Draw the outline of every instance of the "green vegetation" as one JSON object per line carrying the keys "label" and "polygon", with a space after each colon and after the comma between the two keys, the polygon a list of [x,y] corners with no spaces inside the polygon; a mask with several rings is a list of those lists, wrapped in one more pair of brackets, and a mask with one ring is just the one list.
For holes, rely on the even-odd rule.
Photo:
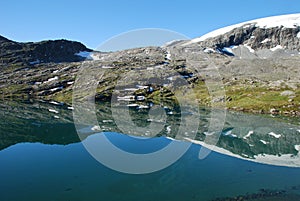
{"label": "green vegetation", "polygon": [[[300,89],[293,90],[295,94],[293,96],[281,95],[282,92],[290,89],[282,87],[274,89],[265,86],[240,84],[233,84],[225,87],[226,102],[226,109],[255,113],[272,113],[271,110],[273,110],[274,114],[290,115],[294,116],[300,114]],[[211,96],[209,94],[207,87],[203,81],[199,81],[190,85],[192,90],[183,89],[179,89],[173,92],[164,88],[158,88],[153,92],[148,94],[144,92],[139,91],[136,93],[145,95],[147,99],[152,101],[157,104],[161,101],[172,101],[176,100],[174,93],[175,93],[186,100],[196,102],[200,105],[211,106],[212,102]],[[63,90],[55,93],[37,97],[28,93],[32,90],[28,85],[22,84],[17,85],[11,85],[5,88],[1,88],[2,99],[24,100],[25,99],[36,99],[53,100],[66,103],[70,105],[72,104],[72,85]],[[103,100],[109,100],[114,88],[106,83],[105,86],[98,86],[96,93],[96,99]],[[221,100],[214,102],[214,106],[218,106],[222,101],[224,104],[224,100]]]}

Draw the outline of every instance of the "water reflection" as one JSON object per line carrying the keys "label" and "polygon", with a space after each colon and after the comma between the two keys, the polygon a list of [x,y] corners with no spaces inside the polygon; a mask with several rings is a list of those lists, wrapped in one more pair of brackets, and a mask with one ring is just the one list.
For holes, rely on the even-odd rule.
{"label": "water reflection", "polygon": [[[21,143],[10,147],[0,152],[0,160],[1,164],[0,171],[1,180],[0,185],[1,200],[11,200],[15,201],[22,200],[50,200],[105,200],[109,201],[126,200],[134,201],[139,200],[173,200],[177,201],[210,200],[220,197],[234,196],[260,192],[260,189],[272,189],[271,192],[284,190],[286,194],[299,193],[299,182],[300,172],[299,168],[287,168],[263,165],[249,162],[213,152],[204,160],[200,160],[196,157],[200,147],[194,144],[187,153],[178,161],[168,168],[154,173],[142,175],[132,175],[119,173],[105,167],[92,158],[85,150],[81,143],[77,143],[66,145],[44,145],[40,143]],[[137,139],[115,133],[105,133],[107,137],[123,149],[137,154],[142,149],[136,141]],[[153,138],[143,143],[144,151],[148,152],[158,149],[170,141],[165,138]]]}
{"label": "water reflection", "polygon": [[[271,162],[277,165],[294,166],[289,161],[299,162],[297,146],[300,138],[299,126],[295,119],[286,119],[237,113],[228,113],[225,126],[215,152],[211,153],[205,160],[198,160],[199,145],[194,144],[182,158],[168,168],[154,173],[142,175],[131,175],[119,173],[107,168],[91,157],[80,142],[72,121],[72,110],[63,105],[43,103],[26,104],[18,103],[0,104],[0,141],[1,145],[0,158],[0,190],[1,200],[46,200],[132,200],[188,200],[212,200],[222,197],[234,197],[238,195],[264,196],[268,199],[275,199],[281,196],[292,196],[291,200],[299,200],[300,190],[300,169],[259,164],[248,160],[260,161],[259,157],[267,156],[266,158],[274,157]],[[144,133],[137,138],[113,132],[119,131],[112,118],[108,103],[97,104],[97,117],[100,125],[86,125],[85,129],[87,142],[91,140],[98,135],[104,135],[114,144],[126,152],[142,154],[156,151],[169,144],[172,140],[165,137],[177,138],[171,133],[178,125],[180,114],[180,109],[171,104],[162,106],[173,112],[167,115],[167,124],[161,132],[156,137],[144,140],[148,135]],[[200,124],[195,143],[200,143],[207,131],[209,119],[209,110],[200,107]],[[148,115],[146,110],[131,108],[132,117],[141,125],[147,123]],[[182,135],[182,140],[187,140],[189,136]],[[285,192],[278,196],[275,192]],[[103,129],[108,132],[99,133]],[[247,159],[242,161],[236,157]],[[270,191],[260,189],[272,189]],[[280,160],[277,164],[275,159]]]}
{"label": "water reflection", "polygon": [[[225,154],[269,164],[289,166],[300,166],[299,152],[300,150],[300,126],[297,118],[279,118],[267,116],[246,114],[234,112],[227,112],[226,121],[220,138],[216,147],[208,145],[203,143],[209,127],[210,113],[209,109],[200,108],[200,125],[195,137],[195,133],[178,133],[181,117],[189,115],[186,108],[184,113],[172,103],[168,102],[161,105],[167,114],[165,123],[160,121],[151,119],[148,112],[152,104],[148,104],[149,108],[131,107],[129,111],[133,121],[139,126],[147,126],[151,120],[163,128],[155,136],[163,136],[175,139],[191,141],[197,143]],[[43,103],[26,104],[9,102],[0,104],[0,133],[1,137],[0,144],[0,150],[21,142],[40,142],[46,144],[66,144],[75,143],[80,141],[74,126],[72,118],[72,110],[66,106],[63,105]],[[123,133],[117,126],[112,115],[110,108],[110,103],[102,103],[96,105],[98,125],[83,125],[82,133],[85,133],[85,138],[91,135],[102,131]],[[139,133],[139,137],[150,137],[149,132]]]}

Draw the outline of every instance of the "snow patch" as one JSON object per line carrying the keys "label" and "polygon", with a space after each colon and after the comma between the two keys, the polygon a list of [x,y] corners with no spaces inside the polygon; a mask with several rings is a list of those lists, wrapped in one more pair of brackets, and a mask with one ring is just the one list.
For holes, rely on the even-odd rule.
{"label": "snow patch", "polygon": [[112,69],[116,67],[110,66],[102,66],[103,69]]}
{"label": "snow patch", "polygon": [[214,49],[210,48],[205,48],[204,51],[206,53],[215,53],[216,51]]}
{"label": "snow patch", "polygon": [[58,87],[50,89],[51,93],[52,92],[58,91],[63,89],[63,86],[59,86],[61,87]]}
{"label": "snow patch", "polygon": [[271,51],[275,51],[279,49],[283,49],[284,48],[280,45],[277,45],[277,46],[270,49]]}
{"label": "snow patch", "polygon": [[99,55],[98,57],[95,53],[86,51],[81,51],[79,52],[74,54],[74,55],[79,56],[80,56],[89,60],[100,60]]}
{"label": "snow patch", "polygon": [[190,41],[193,43],[195,43],[203,41],[209,38],[212,38],[228,32],[234,29],[235,28],[236,28],[243,25],[244,24],[240,24],[236,25],[233,25],[221,28],[214,31],[208,33],[198,38],[196,38]]}
{"label": "snow patch", "polygon": [[300,30],[297,34],[297,37],[300,38]]}
{"label": "snow patch", "polygon": [[283,15],[270,17],[264,18],[257,20],[254,20],[254,22],[256,21],[256,26],[261,28],[265,28],[280,27],[291,28],[295,28],[298,26],[300,26],[300,14],[291,14],[289,15]]}
{"label": "snow patch", "polygon": [[80,56],[86,58],[91,58],[90,54],[91,56],[91,53],[90,52],[84,51],[79,51],[81,52],[75,53],[75,55]]}
{"label": "snow patch", "polygon": [[244,45],[251,53],[255,53],[255,50],[250,47],[250,46],[246,44]]}
{"label": "snow patch", "polygon": [[50,78],[46,81],[43,82],[45,83],[52,82],[53,81],[58,80],[58,77],[56,76],[52,78]]}
{"label": "snow patch", "polygon": [[262,44],[266,43],[272,40],[268,38],[266,38],[262,41],[261,42]]}
{"label": "snow patch", "polygon": [[165,58],[167,60],[171,60],[171,53],[168,51]]}
{"label": "snow patch", "polygon": [[231,54],[235,55],[234,54],[231,48],[229,47],[225,47],[221,50],[224,52],[228,52],[227,53]]}
{"label": "snow patch", "polygon": [[295,150],[297,150],[299,153],[300,151],[300,145],[296,145],[294,146]]}

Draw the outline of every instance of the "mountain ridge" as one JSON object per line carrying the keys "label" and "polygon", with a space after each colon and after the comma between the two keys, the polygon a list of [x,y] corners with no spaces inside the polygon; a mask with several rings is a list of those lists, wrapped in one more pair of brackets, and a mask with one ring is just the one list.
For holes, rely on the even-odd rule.
{"label": "mountain ridge", "polygon": [[66,39],[52,40],[46,40],[38,42],[19,42],[13,41],[2,36],[0,36],[0,65],[7,65],[12,64],[19,65],[23,66],[36,64],[41,63],[49,63],[69,62],[82,61],[85,59],[75,54],[81,51],[91,52],[92,50],[88,48],[80,42],[65,40]]}
{"label": "mountain ridge", "polygon": [[[211,104],[226,103],[227,109],[257,113],[283,114],[300,116],[300,57],[299,26],[287,27],[259,27],[254,24],[243,24],[243,26],[237,26],[223,34],[208,38],[202,41],[176,41],[160,47],[145,47],[105,53],[92,51],[80,43],[76,42],[61,40],[32,43],[18,43],[2,37],[3,44],[0,43],[0,66],[7,67],[0,70],[0,90],[3,99],[40,100],[63,102],[71,104],[72,100],[72,87],[82,64],[86,64],[93,69],[101,69],[104,73],[99,82],[99,87],[95,96],[96,101],[111,100],[115,85],[124,74],[126,82],[122,83],[123,88],[137,89],[134,95],[143,97],[148,101],[158,101],[160,96],[166,99],[174,100],[174,96],[166,87],[174,88],[173,80],[183,78],[197,91],[196,95],[185,97],[204,105],[211,106]],[[207,92],[205,81],[209,79],[216,69],[219,73],[226,92],[226,98],[213,99]],[[146,80],[156,80],[160,76],[167,76],[160,84],[149,84]],[[137,78],[145,79],[139,85],[146,86],[143,90],[138,89],[135,82]],[[42,51],[49,51],[54,53],[48,56]],[[3,62],[3,55],[7,56],[7,63]],[[66,44],[68,50],[60,47]],[[8,52],[3,47],[12,48]],[[209,68],[213,62],[215,68]],[[41,50],[35,47],[43,47]],[[151,90],[145,90],[151,86]],[[124,94],[118,94],[121,98]],[[190,62],[191,58],[196,61]],[[163,69],[163,73],[158,70]],[[83,94],[81,98],[85,98]]]}
{"label": "mountain ridge", "polygon": [[239,23],[220,28],[212,31],[199,37],[192,39],[193,42],[199,42],[209,38],[215,37],[219,35],[224,34],[236,28],[249,25],[253,25],[257,27],[264,28],[283,27],[288,28],[292,28],[299,27],[300,25],[300,13],[296,13],[292,14],[289,14],[272,16],[260,18]]}
{"label": "mountain ridge", "polygon": [[[277,57],[279,53],[282,56],[289,56],[293,54],[299,54],[300,48],[300,14],[291,14],[289,15],[283,15],[257,19],[221,28],[194,39],[193,39],[183,45],[186,46],[198,46],[208,53],[222,53],[231,56],[235,56],[247,58],[265,58],[274,56]],[[276,50],[282,51],[280,53]]]}

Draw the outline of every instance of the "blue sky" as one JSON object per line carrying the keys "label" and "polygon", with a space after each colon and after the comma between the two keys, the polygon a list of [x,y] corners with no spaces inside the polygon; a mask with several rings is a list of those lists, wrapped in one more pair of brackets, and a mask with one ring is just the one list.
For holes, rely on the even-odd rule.
{"label": "blue sky", "polygon": [[90,0],[86,1],[54,0],[50,1],[34,0],[21,1],[13,0],[4,0],[0,2],[0,35],[18,41],[38,41],[48,39],[59,39],[61,38],[80,41],[91,48],[95,48],[104,41],[116,35],[133,29],[148,28],[160,28],[172,30],[180,33],[192,38],[200,36],[215,29],[240,22],[267,16],[295,13],[300,12],[300,0],[188,0],[181,1],[171,0],[150,0],[146,1],[140,0],[112,0],[102,1]]}

